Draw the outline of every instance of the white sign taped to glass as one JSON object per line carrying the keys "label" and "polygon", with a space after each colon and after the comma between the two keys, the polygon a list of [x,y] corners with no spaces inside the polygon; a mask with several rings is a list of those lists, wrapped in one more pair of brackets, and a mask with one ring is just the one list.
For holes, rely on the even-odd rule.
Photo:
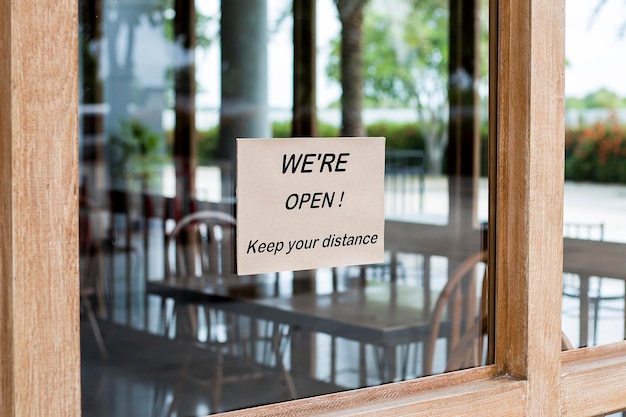
{"label": "white sign taped to glass", "polygon": [[237,274],[244,275],[270,272],[302,270],[328,267],[379,263],[384,261],[384,185],[385,137],[370,138],[319,138],[237,139]]}

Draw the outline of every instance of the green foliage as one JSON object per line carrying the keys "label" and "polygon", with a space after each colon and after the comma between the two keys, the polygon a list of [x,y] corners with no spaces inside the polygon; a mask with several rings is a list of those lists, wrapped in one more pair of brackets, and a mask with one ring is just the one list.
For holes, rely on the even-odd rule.
{"label": "green foliage", "polygon": [[574,96],[570,97],[566,97],[565,107],[568,109],[572,109],[581,110],[585,109],[585,102],[583,98],[577,97],[572,97]]}
{"label": "green foliage", "polygon": [[[392,7],[380,0],[370,2],[365,10],[362,35],[364,83],[364,107],[395,107],[414,108],[420,122],[419,127],[425,140],[427,165],[429,173],[442,173],[442,160],[438,157],[447,145],[449,60],[450,34],[450,4],[448,0],[407,0],[394,2]],[[340,38],[332,42],[332,52],[326,70],[330,79],[340,82]],[[487,57],[488,31],[486,23],[487,1],[481,0],[480,49]],[[472,86],[474,81],[470,75],[460,70],[450,75],[454,85],[463,90]],[[486,90],[487,58],[480,60],[480,82]]]}
{"label": "green foliage", "polygon": [[565,176],[566,180],[626,184],[626,127],[618,122],[617,117],[611,117],[607,120],[599,122],[589,126],[566,130],[565,145]]}
{"label": "green foliage", "polygon": [[367,135],[373,137],[379,137],[381,136],[387,138],[387,148],[398,149],[415,149],[424,150],[424,137],[417,123],[399,123],[377,122],[366,127]]}
{"label": "green foliage", "polygon": [[284,122],[274,122],[272,126],[272,133],[273,137],[278,138],[287,138],[292,136],[291,133],[291,123],[290,121],[286,121]]}
{"label": "green foliage", "polygon": [[[158,0],[156,4],[148,15],[149,19],[153,25],[162,25],[165,37],[168,41],[175,42],[174,29],[174,19],[175,13],[173,0]],[[196,46],[201,49],[207,49],[218,35],[207,35],[210,26],[214,19],[213,17],[204,15],[196,7],[195,14],[196,20],[195,24],[196,40]]]}
{"label": "green foliage", "polygon": [[[422,131],[417,123],[377,122],[366,126],[367,135],[371,137],[385,137],[387,149],[415,149],[424,150],[425,146]],[[218,126],[198,132],[198,164],[203,165],[209,165],[213,162],[218,140]],[[488,156],[488,126],[481,126],[481,138],[480,175],[487,176]],[[291,121],[284,122],[274,122],[272,128],[272,137],[281,138],[291,137]],[[337,137],[340,129],[330,124],[319,122],[318,127],[318,137]]]}
{"label": "green foliage", "polygon": [[626,108],[626,98],[621,97],[616,93],[605,88],[601,88],[589,93],[582,97],[566,97],[566,108],[571,109],[606,109],[613,110],[622,108]]}
{"label": "green foliage", "polygon": [[[424,142],[422,134],[417,123],[397,123],[377,122],[366,127],[367,136],[382,136],[387,138],[387,147],[401,149],[424,149]],[[217,147],[219,130],[217,126],[210,129],[198,132],[198,142],[197,146],[198,154],[198,162],[201,164],[208,164],[212,162]],[[292,136],[291,131],[291,121],[274,122],[272,126],[272,137],[281,138],[287,138]],[[327,123],[319,122],[317,136],[320,137],[337,137],[339,133],[339,128]]]}
{"label": "green foliage", "polygon": [[[626,184],[626,125],[621,125],[615,117],[611,117],[607,120],[579,128],[566,129],[565,146],[565,176],[567,180]],[[424,149],[424,139],[418,123],[400,123],[376,122],[366,127],[367,136],[381,136],[387,138],[387,149]],[[199,164],[211,164],[217,144],[218,128],[214,127],[208,130],[199,132],[198,151]],[[482,176],[487,176],[488,156],[488,128],[482,125],[480,136],[481,145],[480,172]],[[274,122],[273,127],[273,137],[291,137],[291,122]],[[318,127],[318,137],[336,137],[339,131],[337,127],[321,122]]]}
{"label": "green foliage", "polygon": [[[273,137],[278,138],[287,138],[292,136],[292,129],[290,120],[283,122],[274,122],[272,126],[272,133]],[[318,122],[317,130],[318,128],[317,137],[337,137],[339,134],[339,129],[336,127],[330,124],[322,122]]]}
{"label": "green foliage", "polygon": [[[449,17],[447,0],[429,0],[413,4],[406,2],[406,13],[401,16],[394,16],[387,10],[376,9],[375,5],[381,3],[373,2],[366,8],[364,15],[363,32],[364,94],[366,106],[390,107],[397,106],[420,106],[426,101],[434,88],[439,90],[444,89],[447,81],[448,39],[448,21]],[[340,38],[335,38],[331,44],[332,51],[326,71],[330,79],[340,82]]]}
{"label": "green foliage", "polygon": [[616,93],[609,90],[605,88],[600,89],[588,94],[584,97],[584,101],[586,108],[597,108],[612,109],[616,109],[622,106],[623,101]]}
{"label": "green foliage", "polygon": [[[206,165],[211,164],[215,158],[215,153],[218,144],[219,130],[218,125],[209,129],[198,132],[197,155],[199,165]],[[291,121],[284,122],[274,122],[272,126],[272,137],[279,138],[287,138],[292,136],[291,131]],[[323,122],[318,122],[318,137],[338,137],[339,128]]]}
{"label": "green foliage", "polygon": [[207,130],[199,131],[197,135],[198,139],[197,146],[197,153],[198,163],[201,165],[207,165],[211,163],[214,158],[215,152],[218,146],[219,128],[217,125]]}
{"label": "green foliage", "polygon": [[121,120],[119,132],[111,137],[110,144],[115,156],[113,162],[113,171],[118,177],[135,178],[148,182],[152,180],[160,167],[166,160],[161,150],[162,136],[137,119]]}

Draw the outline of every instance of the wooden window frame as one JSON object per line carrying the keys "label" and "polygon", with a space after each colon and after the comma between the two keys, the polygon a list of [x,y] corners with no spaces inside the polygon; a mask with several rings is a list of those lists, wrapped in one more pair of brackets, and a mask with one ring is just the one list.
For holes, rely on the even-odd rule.
{"label": "wooden window frame", "polygon": [[80,416],[79,284],[78,249],[78,2],[71,0],[38,1],[34,0],[0,0],[0,416]]}
{"label": "wooden window frame", "polygon": [[[396,415],[401,414],[451,416],[462,415],[586,415],[608,413],[626,408],[626,342],[560,353],[561,302],[564,103],[564,0],[491,0],[492,44],[498,54],[492,54],[492,132],[497,132],[498,141],[490,161],[497,166],[498,177],[492,189],[495,213],[495,262],[496,286],[495,364],[469,370],[227,413],[225,415],[351,415],[355,414]],[[0,0],[0,289],[0,416],[38,415],[59,416],[80,415],[78,227],[78,123],[77,3],[73,1]]]}

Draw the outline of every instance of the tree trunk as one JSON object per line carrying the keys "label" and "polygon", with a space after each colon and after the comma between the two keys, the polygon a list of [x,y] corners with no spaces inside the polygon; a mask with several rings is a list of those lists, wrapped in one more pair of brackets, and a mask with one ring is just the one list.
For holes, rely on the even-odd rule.
{"label": "tree trunk", "polygon": [[478,188],[480,145],[479,97],[477,88],[479,76],[479,61],[478,57],[480,33],[479,14],[480,1],[474,0],[450,0],[450,25],[449,29],[450,47],[448,96],[450,109],[448,130],[449,138],[447,161],[447,174],[449,178],[449,224],[462,230],[475,227],[473,220],[477,218],[478,204]]}
{"label": "tree trunk", "polygon": [[293,2],[294,73],[293,84],[293,110],[292,137],[312,137],[317,136],[316,82],[316,35],[315,31],[316,17],[316,0],[298,0]]}
{"label": "tree trunk", "polygon": [[335,0],[342,26],[341,35],[341,81],[343,93],[341,98],[342,116],[341,136],[365,136],[365,131],[362,120],[363,90],[364,81],[362,47],[362,33],[363,9],[368,0]]}
{"label": "tree trunk", "polygon": [[217,156],[222,164],[222,196],[229,198],[233,198],[235,193],[234,180],[236,169],[236,138],[266,138],[271,136],[268,105],[267,2],[263,0],[221,0],[220,34],[221,48],[221,100],[219,134]]}
{"label": "tree trunk", "polygon": [[195,192],[195,169],[196,162],[195,129],[195,71],[194,58],[196,42],[195,23],[195,6],[193,0],[175,0],[175,7],[176,13],[174,21],[174,32],[176,45],[182,52],[184,62],[176,66],[175,73],[175,121],[174,144],[174,157],[176,176],[176,198],[181,207],[181,217],[191,212],[190,201]]}

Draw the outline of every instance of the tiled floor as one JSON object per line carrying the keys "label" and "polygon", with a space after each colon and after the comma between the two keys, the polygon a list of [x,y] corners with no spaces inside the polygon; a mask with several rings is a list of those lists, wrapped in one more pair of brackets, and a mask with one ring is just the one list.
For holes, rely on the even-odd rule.
{"label": "tiled floor", "polygon": [[[210,387],[181,377],[180,373],[186,353],[174,341],[119,326],[102,323],[101,327],[110,357],[104,362],[98,351],[88,323],[84,321],[81,326],[82,378],[82,392],[83,416],[202,416],[216,411],[212,403]],[[277,369],[271,369],[257,378],[250,380],[239,380],[224,385],[219,410],[224,411],[289,400],[289,393],[284,380]],[[346,389],[327,383],[294,377],[299,398]],[[195,349],[190,369],[196,374],[209,377],[212,373],[212,367],[216,357],[205,349]],[[225,374],[244,375],[234,362],[225,360]]]}

